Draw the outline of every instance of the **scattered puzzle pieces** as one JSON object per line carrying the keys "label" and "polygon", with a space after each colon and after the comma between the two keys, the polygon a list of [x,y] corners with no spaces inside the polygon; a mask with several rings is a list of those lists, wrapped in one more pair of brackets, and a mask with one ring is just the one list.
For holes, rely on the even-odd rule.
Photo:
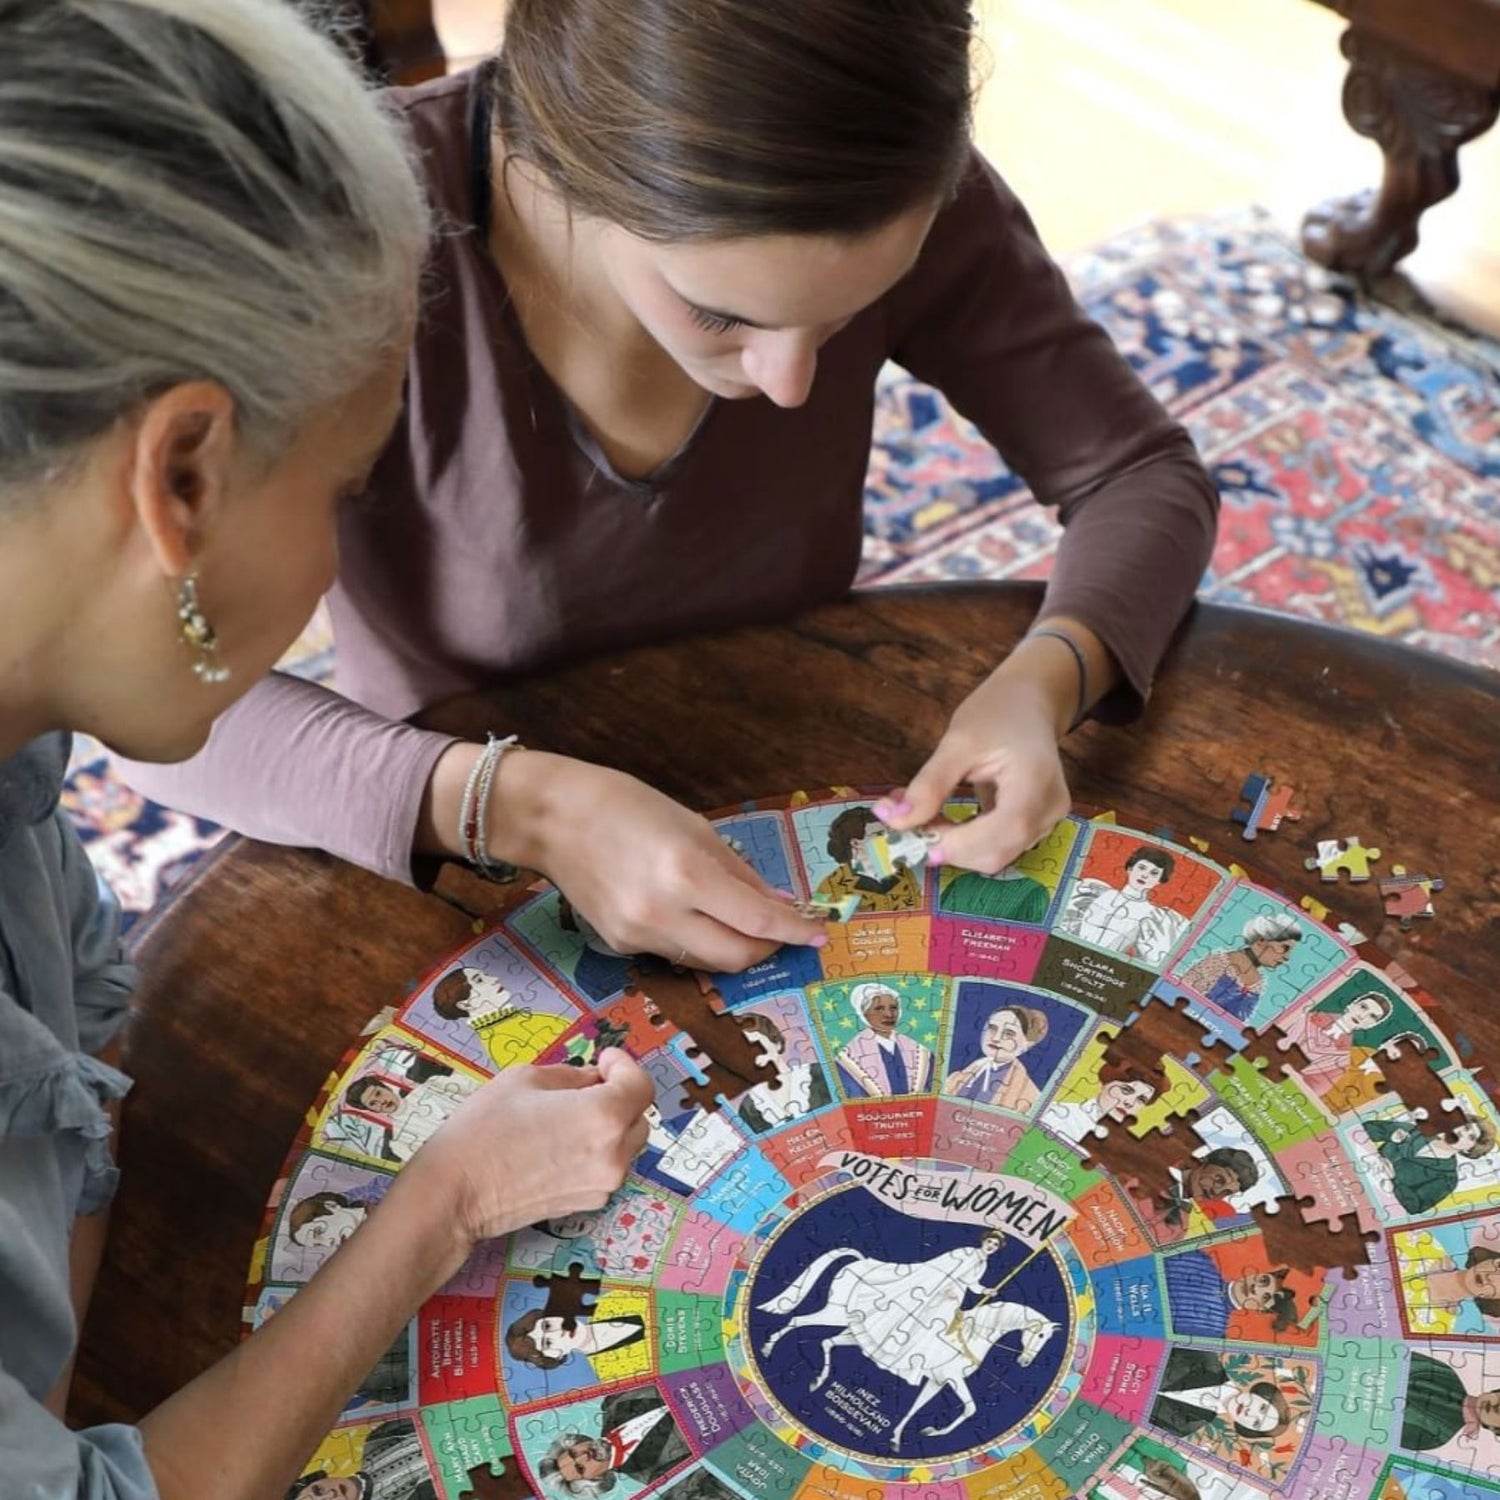
{"label": "scattered puzzle pieces", "polygon": [[1320,840],[1317,844],[1317,855],[1305,860],[1305,869],[1318,871],[1324,881],[1336,881],[1340,873],[1346,874],[1352,882],[1362,882],[1371,879],[1370,865],[1381,858],[1382,850],[1363,846],[1358,836],[1350,836],[1342,840]]}
{"label": "scattered puzzle pieces", "polygon": [[1296,789],[1289,784],[1273,784],[1273,779],[1260,773],[1251,773],[1246,779],[1239,793],[1241,802],[1248,805],[1232,809],[1230,819],[1243,827],[1243,839],[1253,841],[1261,830],[1276,831],[1284,820],[1299,821],[1303,815],[1302,810],[1292,807]]}
{"label": "scattered puzzle pieces", "polygon": [[1404,865],[1396,864],[1392,869],[1391,877],[1381,879],[1379,885],[1386,916],[1398,920],[1401,931],[1410,931],[1416,918],[1432,918],[1436,915],[1431,896],[1445,887],[1441,878],[1409,873]]}

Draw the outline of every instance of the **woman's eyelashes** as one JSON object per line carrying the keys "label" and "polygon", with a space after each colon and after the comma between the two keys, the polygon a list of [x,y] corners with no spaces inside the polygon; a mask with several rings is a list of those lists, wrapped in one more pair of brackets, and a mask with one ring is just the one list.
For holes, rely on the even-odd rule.
{"label": "woman's eyelashes", "polygon": [[687,304],[689,316],[695,325],[710,333],[725,334],[743,325],[743,320],[718,314],[692,304]]}

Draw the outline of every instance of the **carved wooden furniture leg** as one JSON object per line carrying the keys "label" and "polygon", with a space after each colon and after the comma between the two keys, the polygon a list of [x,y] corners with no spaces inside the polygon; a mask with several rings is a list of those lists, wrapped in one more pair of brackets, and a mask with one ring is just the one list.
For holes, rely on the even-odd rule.
{"label": "carved wooden furniture leg", "polygon": [[442,75],[447,67],[444,53],[433,24],[431,0],[361,0],[367,35],[366,62],[374,72],[399,85],[410,85]]}
{"label": "carved wooden furniture leg", "polygon": [[1451,195],[1459,184],[1458,149],[1493,124],[1500,109],[1500,90],[1465,80],[1419,60],[1388,41],[1352,27],[1342,35],[1341,48],[1351,64],[1342,95],[1346,118],[1357,132],[1380,143],[1386,160],[1381,188],[1330,201],[1313,210],[1304,221],[1301,240],[1307,253],[1325,266],[1371,277],[1383,275],[1418,245],[1418,219],[1427,208]]}

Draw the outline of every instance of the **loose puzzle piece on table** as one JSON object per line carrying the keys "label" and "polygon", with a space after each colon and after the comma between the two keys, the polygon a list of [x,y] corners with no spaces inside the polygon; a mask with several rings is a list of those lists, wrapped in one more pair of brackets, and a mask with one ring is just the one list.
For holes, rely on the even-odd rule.
{"label": "loose puzzle piece on table", "polygon": [[1290,784],[1274,783],[1271,777],[1252,772],[1246,779],[1239,794],[1244,807],[1237,807],[1230,812],[1231,820],[1243,827],[1243,838],[1248,841],[1255,840],[1260,830],[1276,831],[1284,820],[1299,821],[1304,814],[1292,806],[1296,791]]}
{"label": "loose puzzle piece on table", "polygon": [[1304,860],[1305,868],[1310,871],[1318,871],[1324,881],[1336,881],[1340,873],[1347,874],[1351,881],[1360,882],[1371,879],[1370,865],[1381,858],[1381,849],[1363,846],[1358,836],[1350,836],[1342,840],[1319,840],[1317,846],[1317,855]]}
{"label": "loose puzzle piece on table", "polygon": [[1401,930],[1409,931],[1417,918],[1432,918],[1436,915],[1432,895],[1444,889],[1444,881],[1440,878],[1409,873],[1404,866],[1399,864],[1392,867],[1392,876],[1380,880],[1379,885],[1386,916],[1398,920]]}

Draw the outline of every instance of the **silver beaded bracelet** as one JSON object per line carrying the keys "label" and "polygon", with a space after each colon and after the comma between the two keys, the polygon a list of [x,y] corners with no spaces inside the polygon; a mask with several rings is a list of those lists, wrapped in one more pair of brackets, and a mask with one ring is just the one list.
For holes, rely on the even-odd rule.
{"label": "silver beaded bracelet", "polygon": [[520,872],[517,866],[490,858],[486,847],[489,801],[499,763],[508,749],[519,748],[515,734],[500,740],[490,733],[483,751],[469,773],[461,800],[459,819],[459,841],[471,865],[487,879],[499,883],[508,883],[518,878]]}

